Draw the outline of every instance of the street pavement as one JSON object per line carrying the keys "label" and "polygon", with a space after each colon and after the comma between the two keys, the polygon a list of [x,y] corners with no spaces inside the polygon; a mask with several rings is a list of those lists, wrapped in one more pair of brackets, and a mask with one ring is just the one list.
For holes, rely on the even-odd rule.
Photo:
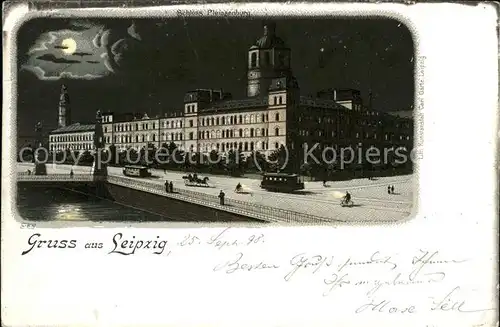
{"label": "street pavement", "polygon": [[[393,222],[407,218],[410,214],[414,197],[413,190],[413,175],[407,175],[378,178],[374,180],[362,179],[357,179],[345,181],[329,182],[325,188],[320,181],[305,182],[305,189],[291,194],[285,193],[270,192],[260,188],[260,180],[247,178],[239,178],[215,175],[199,174],[199,177],[209,176],[209,187],[200,187],[186,186],[182,178],[186,173],[175,171],[152,170],[153,177],[140,179],[157,184],[164,184],[165,180],[172,181],[174,187],[208,194],[217,195],[222,189],[228,198],[299,212],[332,219],[356,222]],[[72,166],[47,164],[48,174],[69,173]],[[340,207],[339,194],[344,194],[347,190],[351,195],[355,206],[349,207]],[[91,174],[91,167],[78,166],[73,166],[74,174]],[[108,175],[124,177],[121,167],[108,167]],[[33,164],[27,163],[18,163],[18,172],[25,172],[29,169],[33,170]],[[234,190],[238,182],[242,184],[245,193],[236,193]],[[388,194],[387,185],[394,185],[394,194]]]}

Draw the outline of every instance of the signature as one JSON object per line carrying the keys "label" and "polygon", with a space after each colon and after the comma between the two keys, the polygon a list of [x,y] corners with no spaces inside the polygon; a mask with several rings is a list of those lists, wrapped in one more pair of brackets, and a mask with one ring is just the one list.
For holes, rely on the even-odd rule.
{"label": "signature", "polygon": [[466,300],[461,299],[457,294],[461,287],[457,286],[445,295],[446,296],[441,299],[434,301],[432,306],[430,310],[433,311],[442,311],[451,312],[449,311],[464,313],[470,313],[487,311],[496,310],[494,309],[473,309],[467,308]]}
{"label": "signature", "polygon": [[370,302],[362,305],[355,310],[355,313],[358,314],[368,310],[372,312],[381,313],[386,313],[393,314],[397,313],[402,314],[411,314],[416,312],[416,307],[413,305],[403,305],[403,306],[392,304],[392,302],[388,300],[381,300],[383,301],[375,300],[371,300]]}
{"label": "signature", "polygon": [[276,269],[280,268],[279,265],[273,264],[269,264],[262,261],[253,264],[245,263],[241,262],[244,255],[241,252],[237,254],[236,259],[229,260],[222,264],[217,265],[213,269],[213,271],[219,271],[224,270],[227,274],[231,274],[237,271],[248,271],[263,270]]}

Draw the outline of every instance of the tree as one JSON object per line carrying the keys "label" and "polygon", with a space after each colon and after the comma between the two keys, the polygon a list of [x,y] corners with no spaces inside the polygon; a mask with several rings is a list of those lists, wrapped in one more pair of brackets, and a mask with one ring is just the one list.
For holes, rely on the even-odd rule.
{"label": "tree", "polygon": [[132,148],[131,147],[128,151],[128,158],[125,159],[126,163],[129,164],[137,164],[139,161],[139,154],[136,149]]}
{"label": "tree", "polygon": [[244,168],[249,171],[267,171],[268,169],[268,163],[264,155],[260,152],[256,150],[252,152],[248,158],[246,158]]}
{"label": "tree", "polygon": [[180,165],[184,163],[184,157],[185,159],[184,152],[180,150],[174,142],[170,142],[168,146],[169,161],[169,165],[175,167]]}
{"label": "tree", "polygon": [[86,150],[80,155],[78,163],[80,165],[91,165],[94,161],[94,156],[89,152],[91,151]]}
{"label": "tree", "polygon": [[288,154],[286,150],[283,145],[280,148],[272,152],[269,156],[269,168],[273,171],[286,171],[287,168],[289,168],[289,159]]}
{"label": "tree", "polygon": [[121,167],[122,166],[126,164],[127,164],[127,153],[133,149],[131,148],[130,148],[125,151],[120,151],[117,156],[118,156],[118,163]]}
{"label": "tree", "polygon": [[242,174],[243,172],[244,159],[244,155],[240,152],[232,149],[227,153],[225,164],[224,162],[224,167],[227,172],[232,176],[238,176]]}
{"label": "tree", "polygon": [[220,154],[217,150],[213,149],[209,154],[208,158],[209,168],[211,171],[214,170],[220,170],[224,169],[224,166],[222,162],[222,158]]}

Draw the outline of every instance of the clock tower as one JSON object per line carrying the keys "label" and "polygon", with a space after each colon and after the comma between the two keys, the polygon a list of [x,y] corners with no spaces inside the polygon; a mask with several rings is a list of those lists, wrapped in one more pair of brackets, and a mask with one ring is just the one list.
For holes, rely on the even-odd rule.
{"label": "clock tower", "polygon": [[276,35],[275,30],[275,24],[271,22],[263,23],[263,36],[256,40],[255,44],[248,50],[247,77],[247,96],[252,97],[262,95],[266,95],[273,79],[284,77],[292,77],[291,66],[290,50],[285,44],[283,40]]}

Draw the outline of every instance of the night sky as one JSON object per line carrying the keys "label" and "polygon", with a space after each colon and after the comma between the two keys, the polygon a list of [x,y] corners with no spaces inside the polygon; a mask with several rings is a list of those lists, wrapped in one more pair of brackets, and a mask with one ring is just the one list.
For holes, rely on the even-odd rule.
{"label": "night sky", "polygon": [[[197,88],[221,88],[233,94],[233,98],[245,97],[247,50],[263,33],[263,21],[254,19],[201,19],[187,18],[171,20],[146,19],[142,20],[96,20],[74,21],[59,19],[36,19],[25,24],[19,33],[18,122],[18,133],[32,134],[35,123],[41,120],[46,128],[56,127],[59,92],[63,83],[67,85],[71,102],[73,122],[92,122],[96,110],[120,112],[146,112],[151,115],[181,110],[184,92]],[[414,96],[413,63],[413,43],[410,33],[405,26],[396,21],[376,19],[324,19],[318,20],[276,19],[276,33],[291,48],[292,68],[300,87],[302,95],[309,95],[326,88],[352,88],[361,90],[364,101],[368,104],[368,92],[372,89],[374,109],[385,111],[412,109]]]}

